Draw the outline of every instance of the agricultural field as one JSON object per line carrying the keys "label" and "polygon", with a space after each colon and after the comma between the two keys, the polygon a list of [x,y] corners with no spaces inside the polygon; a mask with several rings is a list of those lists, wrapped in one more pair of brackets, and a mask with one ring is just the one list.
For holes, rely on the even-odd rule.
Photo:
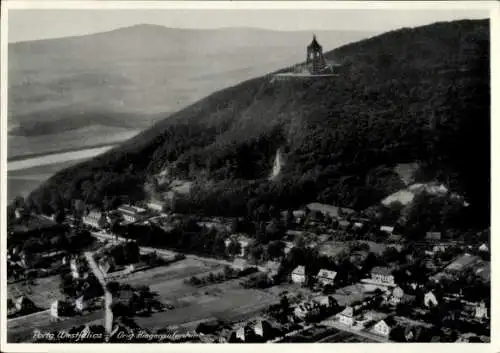
{"label": "agricultural field", "polygon": [[241,320],[252,316],[265,309],[270,305],[279,302],[280,295],[284,290],[289,290],[294,293],[297,285],[286,285],[262,290],[242,288],[240,284],[243,278],[229,280],[221,283],[207,285],[202,287],[195,287],[185,282],[192,276],[207,276],[210,272],[217,273],[225,266],[193,259],[185,259],[167,267],[161,267],[133,274],[123,282],[133,285],[149,285],[151,290],[158,294],[158,299],[165,304],[173,305],[173,309],[163,312],[153,314],[147,317],[135,317],[136,322],[141,327],[152,330],[178,325],[193,326],[200,322],[215,318],[227,321]]}
{"label": "agricultural field", "polygon": [[62,297],[59,288],[60,281],[59,276],[50,276],[48,277],[36,278],[32,284],[25,281],[9,284],[7,288],[7,297],[13,299],[19,296],[24,295],[33,301],[35,305],[43,309],[49,309],[52,302]]}

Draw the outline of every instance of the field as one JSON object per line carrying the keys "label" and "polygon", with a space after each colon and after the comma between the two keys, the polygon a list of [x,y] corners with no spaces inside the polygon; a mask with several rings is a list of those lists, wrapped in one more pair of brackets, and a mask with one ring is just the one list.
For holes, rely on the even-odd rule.
{"label": "field", "polygon": [[[241,278],[198,288],[184,282],[192,276],[202,276],[212,272],[220,271],[224,266],[192,259],[187,259],[166,267],[162,267],[142,272],[134,273],[123,282],[133,285],[149,285],[152,291],[156,292],[160,301],[174,305],[174,309],[161,313],[157,313],[147,317],[137,317],[136,322],[143,328],[154,330],[171,325],[196,326],[201,321],[215,318],[230,321],[241,320],[256,314],[270,305],[279,301],[279,295],[284,289],[289,289],[287,285],[266,290],[244,289],[239,285]],[[295,289],[295,285],[291,285],[290,288]]]}
{"label": "field", "polygon": [[62,296],[59,289],[59,282],[60,284],[59,276],[51,276],[47,277],[34,279],[36,280],[34,285],[25,284],[24,282],[19,282],[11,284],[8,284],[7,293],[8,298],[14,298],[24,294],[26,296],[30,299],[39,307],[45,309],[49,309],[51,303]]}
{"label": "field", "polygon": [[385,243],[378,243],[371,241],[362,240],[358,241],[328,241],[320,245],[319,252],[327,256],[334,257],[343,251],[349,249],[349,244],[354,243],[361,243],[366,244],[370,247],[370,251],[376,253],[374,254],[381,255],[389,246],[394,247],[400,250],[402,246],[398,244],[393,244],[389,245]]}

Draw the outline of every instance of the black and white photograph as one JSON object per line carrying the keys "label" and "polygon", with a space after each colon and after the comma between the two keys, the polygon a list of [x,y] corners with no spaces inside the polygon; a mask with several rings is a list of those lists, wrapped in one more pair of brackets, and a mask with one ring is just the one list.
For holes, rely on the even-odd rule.
{"label": "black and white photograph", "polygon": [[392,7],[366,5],[309,7],[305,1],[280,7],[256,3],[254,8],[235,3],[194,5],[131,2],[95,1],[82,6],[36,6],[37,2],[8,1],[2,5],[2,187],[2,352],[19,344],[156,343],[491,343],[491,165],[492,119],[490,18],[497,5],[482,2],[466,7],[432,3],[419,9],[402,1]]}

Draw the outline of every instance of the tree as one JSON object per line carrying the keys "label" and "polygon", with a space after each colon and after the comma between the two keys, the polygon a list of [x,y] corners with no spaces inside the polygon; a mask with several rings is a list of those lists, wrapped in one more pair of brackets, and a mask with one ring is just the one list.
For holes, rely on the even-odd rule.
{"label": "tree", "polygon": [[219,234],[217,234],[214,240],[213,247],[213,254],[218,255],[225,255],[226,248],[225,241],[224,237]]}
{"label": "tree", "polygon": [[231,233],[235,233],[239,231],[240,226],[240,222],[239,221],[236,217],[231,220],[230,231]]}
{"label": "tree", "polygon": [[287,228],[291,228],[294,224],[295,222],[294,214],[292,209],[288,209],[286,213],[285,224],[285,225]]}
{"label": "tree", "polygon": [[24,197],[20,196],[16,196],[13,200],[12,203],[12,207],[13,205],[14,209],[18,209],[23,207],[25,206],[25,202]]}
{"label": "tree", "polygon": [[56,210],[55,215],[55,219],[56,223],[61,224],[63,223],[66,218],[66,214],[64,208],[63,208]]}
{"label": "tree", "polygon": [[267,240],[268,239],[275,239],[279,233],[279,226],[277,221],[275,220],[277,219],[274,219],[266,226],[265,231]]}
{"label": "tree", "polygon": [[382,255],[382,260],[387,264],[398,261],[399,257],[400,259],[400,254],[398,250],[396,248],[392,247],[387,247],[384,251]]}
{"label": "tree", "polygon": [[306,245],[306,241],[303,235],[297,235],[294,240],[294,243],[295,247],[301,249],[305,249]]}
{"label": "tree", "polygon": [[284,256],[284,252],[285,244],[281,241],[271,241],[268,245],[267,250],[268,256],[272,259],[280,258]]}
{"label": "tree", "polygon": [[249,254],[252,259],[257,262],[261,261],[263,257],[264,253],[264,248],[261,244],[257,243],[253,243],[255,244],[252,244],[249,250]]}
{"label": "tree", "polygon": [[117,294],[118,293],[120,289],[120,285],[119,282],[115,281],[110,281],[112,282],[108,282],[106,285],[107,290],[113,295]]}
{"label": "tree", "polygon": [[395,201],[390,203],[390,204],[386,206],[382,206],[381,210],[381,214],[380,221],[383,223],[389,224],[393,224],[397,222],[401,216],[404,206],[401,202],[397,201]]}
{"label": "tree", "polygon": [[284,313],[288,314],[290,311],[290,303],[288,297],[285,295],[280,298],[280,303],[281,309]]}

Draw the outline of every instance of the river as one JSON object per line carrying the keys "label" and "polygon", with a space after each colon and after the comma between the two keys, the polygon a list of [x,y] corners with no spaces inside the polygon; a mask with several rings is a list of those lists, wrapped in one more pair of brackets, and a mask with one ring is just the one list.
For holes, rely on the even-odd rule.
{"label": "river", "polygon": [[38,156],[15,160],[7,162],[7,169],[8,201],[18,195],[27,196],[30,192],[36,188],[44,181],[60,170],[103,153],[111,149],[114,145],[102,146],[58,153],[52,153]]}

